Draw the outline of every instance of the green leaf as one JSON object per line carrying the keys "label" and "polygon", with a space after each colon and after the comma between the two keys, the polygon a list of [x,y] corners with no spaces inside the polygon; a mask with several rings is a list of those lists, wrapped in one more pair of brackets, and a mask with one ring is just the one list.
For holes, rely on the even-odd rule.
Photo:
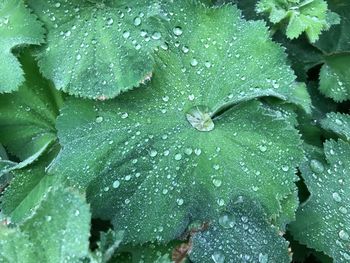
{"label": "green leaf", "polygon": [[19,257],[21,262],[81,262],[80,259],[88,255],[90,220],[89,207],[81,196],[67,189],[57,186],[52,186],[48,188],[44,198],[37,207],[33,207],[32,215],[15,228],[0,228],[0,262],[19,262]]}
{"label": "green leaf", "polygon": [[21,0],[2,0],[0,3],[0,57],[1,57],[0,64],[0,93],[8,93],[18,89],[19,85],[24,81],[23,72],[20,64],[12,52],[14,48],[21,47],[26,45],[43,43],[44,31],[41,24],[33,14],[26,8]]}
{"label": "green leaf", "polygon": [[269,13],[269,19],[272,23],[276,24],[284,22],[287,24],[286,30],[286,34],[289,39],[294,39],[299,37],[304,31],[310,42],[315,42],[319,37],[322,31],[327,30],[334,24],[339,24],[339,17],[334,13],[328,10],[326,1],[322,0],[307,0],[303,1],[299,0],[260,0],[257,4],[256,9],[258,13]]}
{"label": "green leaf", "polygon": [[[220,210],[233,193],[245,193],[251,197],[261,200],[269,216],[278,215],[281,209],[279,201],[294,191],[295,168],[302,159],[299,136],[294,128],[285,120],[280,112],[265,109],[259,102],[238,103],[255,97],[272,95],[294,101],[294,77],[284,62],[285,56],[279,47],[269,40],[266,29],[261,22],[246,22],[240,18],[239,13],[235,7],[210,8],[181,1],[176,8],[185,10],[174,16],[170,30],[177,32],[167,51],[160,52],[154,77],[149,85],[140,90],[135,90],[122,95],[110,102],[95,102],[72,99],[67,102],[57,122],[60,143],[64,147],[50,169],[51,173],[62,175],[73,185],[87,190],[88,201],[92,203],[94,216],[113,219],[115,227],[126,230],[126,242],[144,242],[152,240],[168,241],[181,234],[192,219],[203,219]],[[184,17],[191,17],[187,24],[183,24]],[[183,52],[185,46],[192,52]]]}
{"label": "green leaf", "polygon": [[322,67],[320,74],[320,89],[322,93],[326,96],[331,98],[338,102],[341,102],[345,100],[349,100],[350,98],[350,54],[340,54],[338,55],[325,56],[325,63]]}
{"label": "green leaf", "polygon": [[26,75],[26,82],[20,87],[18,91],[11,94],[4,94],[0,95],[0,141],[11,153],[16,155],[23,161],[39,153],[56,140],[56,136],[55,123],[62,100],[60,94],[54,90],[48,81],[42,78],[32,57],[27,52],[20,58],[24,66]]}
{"label": "green leaf", "polygon": [[2,194],[0,199],[1,203],[1,209],[3,214],[11,218],[11,221],[17,224],[22,222],[31,216],[33,208],[39,205],[42,200],[44,199],[49,187],[53,184],[61,184],[60,178],[46,175],[45,170],[48,165],[57,154],[59,150],[58,146],[55,145],[46,151],[44,156],[40,156],[37,162],[24,169],[20,169],[23,167],[13,167],[12,172],[13,178],[8,186]]}
{"label": "green leaf", "polygon": [[104,233],[103,231],[101,234],[100,241],[98,244],[97,256],[100,260],[100,262],[105,263],[109,262],[109,261],[119,247],[123,239],[124,233],[123,231],[119,231],[117,232],[112,230],[108,230],[108,232]]}
{"label": "green leaf", "polygon": [[268,224],[262,208],[255,202],[240,196],[235,202],[231,202],[221,216],[212,222],[208,229],[195,233],[192,239],[192,246],[190,254],[190,259],[195,263],[204,263],[243,262],[257,262],[261,263],[274,262],[290,262],[290,258],[288,254],[288,243],[278,233],[277,229]]}
{"label": "green leaf", "polygon": [[144,82],[151,77],[154,65],[154,60],[152,56],[154,48],[161,43],[163,31],[159,19],[162,15],[161,7],[157,0],[111,1],[83,1],[77,0],[71,1],[57,0],[59,1],[30,0],[29,5],[44,23],[48,29],[47,44],[40,49],[38,56],[40,68],[44,75],[55,83],[56,88],[72,94],[84,97],[102,99],[111,98]]}
{"label": "green leaf", "polygon": [[334,132],[345,139],[346,140],[350,140],[350,115],[346,114],[336,113],[335,112],[327,114],[327,118],[323,119],[321,123],[322,127],[325,129],[330,130]]}
{"label": "green leaf", "polygon": [[311,194],[309,200],[297,211],[296,221],[292,223],[290,228],[293,235],[299,242],[333,257],[334,262],[348,262],[350,259],[349,247],[350,243],[349,233],[350,217],[350,193],[347,179],[350,172],[350,163],[349,159],[350,153],[350,144],[341,140],[336,141],[330,140],[325,143],[324,148],[325,155],[327,162],[319,158],[310,157],[308,161],[301,167],[302,174]]}

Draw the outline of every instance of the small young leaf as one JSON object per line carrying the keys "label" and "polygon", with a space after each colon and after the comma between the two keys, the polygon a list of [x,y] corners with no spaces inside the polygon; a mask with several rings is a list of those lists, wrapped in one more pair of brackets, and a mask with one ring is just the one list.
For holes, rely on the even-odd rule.
{"label": "small young leaf", "polygon": [[16,58],[12,53],[12,50],[17,47],[32,44],[39,44],[43,42],[44,34],[44,30],[41,24],[37,19],[24,5],[23,0],[2,0],[0,3],[0,70],[0,93],[8,93],[18,89],[19,85],[24,81],[23,72],[20,64]]}
{"label": "small young leaf", "polygon": [[256,9],[258,13],[268,13],[270,21],[275,24],[285,22],[288,24],[286,28],[286,36],[291,39],[298,38],[304,31],[312,44],[316,41],[323,30],[328,30],[332,24],[339,24],[339,18],[336,14],[329,11],[327,7],[327,2],[323,0],[308,0],[304,1],[300,0],[260,0],[257,4]]}
{"label": "small young leaf", "polygon": [[303,176],[311,194],[310,199],[297,211],[296,221],[291,224],[290,228],[293,235],[299,242],[333,257],[334,262],[349,262],[350,258],[349,248],[350,244],[350,231],[349,227],[350,223],[350,195],[348,177],[350,173],[350,163],[349,159],[350,153],[350,144],[341,140],[336,141],[330,140],[325,143],[324,148],[327,163],[321,159],[310,157],[308,162],[302,165],[301,169]]}
{"label": "small young leaf", "polygon": [[278,233],[277,229],[268,224],[262,208],[255,202],[240,196],[235,203],[230,203],[224,212],[217,219],[210,223],[209,228],[195,233],[191,240],[192,246],[190,253],[190,258],[193,263],[204,263],[245,262],[257,262],[262,263],[273,262],[286,263],[290,262],[290,257],[288,254],[288,243]]}
{"label": "small young leaf", "polygon": [[158,20],[162,13],[159,1],[155,0],[150,1],[146,0],[98,1],[77,0],[71,1],[60,0],[56,1],[38,0],[29,0],[29,5],[44,23],[48,30],[47,45],[41,48],[38,56],[40,68],[44,75],[55,83],[56,88],[75,95],[97,99],[113,98],[123,91],[129,90],[145,81],[152,73],[154,62],[152,57],[153,49],[160,44],[164,33]]}

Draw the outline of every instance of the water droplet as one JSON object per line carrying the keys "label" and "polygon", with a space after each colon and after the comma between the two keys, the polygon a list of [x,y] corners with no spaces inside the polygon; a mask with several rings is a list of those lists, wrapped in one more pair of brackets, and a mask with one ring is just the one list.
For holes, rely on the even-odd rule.
{"label": "water droplet", "polygon": [[155,40],[159,40],[161,37],[161,33],[159,32],[155,32],[152,34],[152,38]]}
{"label": "water droplet", "polygon": [[130,32],[128,31],[124,31],[123,34],[123,38],[128,39],[130,36]]}
{"label": "water droplet", "polygon": [[48,222],[50,222],[52,219],[52,217],[48,215],[49,216],[45,216],[45,220]]}
{"label": "water droplet", "polygon": [[189,52],[189,48],[187,46],[183,46],[182,49],[183,53],[185,53],[185,54]]}
{"label": "water droplet", "polygon": [[310,162],[310,167],[313,172],[318,173],[322,173],[324,171],[324,167],[322,163],[320,161],[313,159]]}
{"label": "water droplet", "polygon": [[201,149],[197,148],[194,150],[194,151],[197,156],[201,155]]}
{"label": "water droplet", "polygon": [[213,253],[211,257],[214,263],[224,263],[225,259],[225,257],[223,253],[219,251],[217,252],[214,253],[214,255]]}
{"label": "water droplet", "polygon": [[57,2],[56,4],[55,2],[55,7],[58,8],[61,6],[61,3]]}
{"label": "water droplet", "polygon": [[114,181],[112,187],[113,185],[113,188],[117,189],[120,185],[120,181],[119,180],[115,180],[117,181]]}
{"label": "water droplet", "polygon": [[186,148],[185,151],[186,156],[187,155],[191,155],[193,151],[191,148]]}
{"label": "water droplet", "polygon": [[259,258],[258,256],[259,263],[267,263],[268,261],[268,254],[265,254],[259,253]]}
{"label": "water droplet", "polygon": [[208,68],[210,68],[211,67],[211,63],[208,61],[206,61],[204,65]]}
{"label": "water droplet", "polygon": [[75,216],[79,216],[80,212],[79,210],[76,210],[74,214]]}
{"label": "water droplet", "polygon": [[107,21],[107,25],[112,25],[114,22],[115,21],[111,18],[110,17]]}
{"label": "water droplet", "polygon": [[223,199],[219,199],[218,198],[217,203],[219,206],[224,206],[225,205],[225,201]]}
{"label": "water droplet", "polygon": [[346,208],[342,206],[340,208],[339,206],[339,211],[343,214],[347,214],[348,212],[347,208]]}
{"label": "water droplet", "polygon": [[134,25],[137,26],[141,25],[142,21],[140,17],[135,17],[134,21]]}
{"label": "water droplet", "polygon": [[337,202],[341,202],[342,200],[342,199],[339,194],[340,193],[334,192],[332,195],[333,199]]}
{"label": "water droplet", "polygon": [[217,164],[216,163],[213,167],[214,170],[219,170],[220,168],[221,167]]}
{"label": "water droplet", "polygon": [[122,119],[126,119],[128,117],[128,113],[124,112],[126,113],[122,113],[121,117]]}
{"label": "water droplet", "polygon": [[190,109],[186,115],[187,119],[192,126],[199,131],[210,131],[214,129],[214,123],[211,118],[208,108],[203,106],[195,106]]}
{"label": "water droplet", "polygon": [[197,59],[193,58],[190,63],[192,67],[193,66],[194,67],[198,65],[198,63]]}
{"label": "water droplet", "polygon": [[227,214],[222,215],[219,219],[219,224],[224,228],[233,228],[235,224],[235,220],[234,219],[231,215]]}
{"label": "water droplet", "polygon": [[157,151],[155,150],[151,150],[149,154],[152,158],[153,157],[157,156]]}
{"label": "water droplet", "polygon": [[260,144],[259,149],[261,152],[266,152],[267,150],[267,146],[263,145],[261,145]]}
{"label": "water droplet", "polygon": [[193,101],[195,98],[196,97],[192,94],[188,96],[188,99],[191,101]]}
{"label": "water droplet", "polygon": [[345,240],[343,241],[348,241],[349,239],[349,234],[345,231],[344,230],[340,230],[338,234],[340,239]]}
{"label": "water droplet", "polygon": [[212,182],[214,185],[214,186],[219,187],[222,185],[222,181],[219,179],[213,179]]}
{"label": "water droplet", "polygon": [[169,97],[167,96],[165,96],[161,99],[165,102],[168,102],[169,101]]}
{"label": "water droplet", "polygon": [[81,55],[79,54],[78,55],[77,53],[76,58],[78,61],[81,59]]}
{"label": "water droplet", "polygon": [[179,152],[178,154],[175,155],[175,160],[181,160],[182,156]]}
{"label": "water droplet", "polygon": [[179,206],[181,206],[184,202],[185,201],[181,198],[178,198],[176,201]]}
{"label": "water droplet", "polygon": [[335,123],[338,125],[343,125],[343,122],[339,119],[335,119]]}
{"label": "water droplet", "polygon": [[282,169],[284,172],[288,172],[289,171],[289,167],[287,165],[283,165],[282,168]]}
{"label": "water droplet", "polygon": [[173,29],[173,33],[177,36],[183,35],[182,34],[183,32],[181,28],[180,27],[176,27],[174,28]]}

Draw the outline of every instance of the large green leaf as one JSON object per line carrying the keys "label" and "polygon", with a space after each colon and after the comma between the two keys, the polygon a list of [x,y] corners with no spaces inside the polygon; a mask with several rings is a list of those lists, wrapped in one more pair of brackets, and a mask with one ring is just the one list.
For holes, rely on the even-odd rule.
{"label": "large green leaf", "polygon": [[211,223],[208,229],[195,233],[192,239],[192,246],[190,254],[190,259],[195,263],[204,263],[245,262],[255,262],[264,263],[271,262],[286,263],[290,262],[290,257],[288,254],[288,243],[278,233],[277,229],[268,224],[263,211],[257,203],[240,196],[235,202],[231,202],[223,213]]}
{"label": "large green leaf", "polygon": [[288,38],[293,39],[299,37],[304,31],[311,42],[315,42],[323,30],[327,30],[334,24],[339,24],[339,17],[334,13],[328,10],[326,0],[260,0],[257,4],[256,9],[258,13],[268,13],[270,21],[275,24],[282,23],[286,23],[286,34]]}
{"label": "large green leaf", "polygon": [[291,224],[291,231],[294,237],[303,244],[322,252],[334,258],[334,262],[349,262],[350,258],[349,248],[350,244],[350,195],[348,178],[350,173],[350,144],[341,140],[336,141],[332,140],[325,143],[325,154],[327,162],[319,158],[310,157],[308,162],[304,164],[301,168],[303,176],[311,194],[310,199],[301,207],[297,213],[297,220]]}
{"label": "large green leaf", "polygon": [[82,262],[78,260],[88,255],[90,220],[90,216],[89,207],[81,196],[67,189],[53,185],[47,188],[45,196],[37,206],[32,208],[32,215],[15,228],[8,228],[0,227],[0,262],[26,262],[30,263],[43,262]]}
{"label": "large green leaf", "polygon": [[26,82],[20,87],[18,91],[11,94],[4,94],[0,95],[0,141],[11,153],[17,155],[22,161],[37,154],[49,145],[56,140],[56,136],[55,123],[62,100],[60,94],[52,87],[48,81],[42,78],[33,59],[27,52],[20,58],[24,66],[26,75]]}
{"label": "large green leaf", "polygon": [[162,15],[159,1],[137,0],[130,1],[122,0],[97,1],[79,0],[69,1],[61,0],[55,1],[39,0],[29,0],[29,5],[44,23],[48,30],[47,43],[39,52],[38,57],[41,70],[46,77],[54,81],[56,88],[72,94],[84,97],[103,99],[114,97],[123,91],[128,90],[147,80],[152,74],[154,63],[152,56],[153,49],[161,43],[163,31],[157,17]]}
{"label": "large green leaf", "polygon": [[23,72],[20,64],[16,58],[12,53],[12,50],[17,47],[32,44],[39,44],[43,42],[44,30],[41,24],[31,12],[25,8],[22,0],[0,0],[0,58],[1,56],[0,65],[0,93],[7,93],[16,90],[20,84],[24,81]]}
{"label": "large green leaf", "polygon": [[61,174],[73,185],[87,190],[88,199],[92,204],[94,216],[113,219],[115,227],[125,229],[127,241],[143,242],[157,239],[165,242],[180,234],[193,219],[203,219],[220,210],[233,194],[244,193],[253,199],[260,199],[269,217],[277,216],[281,210],[280,201],[294,192],[295,167],[302,159],[299,136],[281,112],[262,107],[258,101],[242,102],[256,97],[271,95],[292,101],[296,98],[295,93],[294,76],[285,64],[285,56],[280,47],[269,40],[267,31],[262,22],[247,22],[241,19],[238,10],[232,6],[211,9],[188,1],[180,1],[173,8],[184,12],[175,12],[168,31],[176,35],[169,43],[168,51],[160,51],[154,77],[149,85],[140,90],[131,91],[109,102],[95,102],[72,99],[67,102],[57,123],[59,139],[63,149],[51,168],[52,174]]}

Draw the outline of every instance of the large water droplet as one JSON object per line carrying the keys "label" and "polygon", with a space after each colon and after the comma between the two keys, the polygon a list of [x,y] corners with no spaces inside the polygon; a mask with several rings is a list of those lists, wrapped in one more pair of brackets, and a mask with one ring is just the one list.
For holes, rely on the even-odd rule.
{"label": "large water droplet", "polygon": [[225,257],[223,253],[219,251],[215,252],[214,255],[213,253],[211,257],[214,263],[224,263],[225,259]]}
{"label": "large water droplet", "polygon": [[214,129],[214,123],[211,118],[208,107],[202,106],[195,106],[190,109],[186,115],[187,119],[192,126],[199,131],[210,131]]}
{"label": "large water droplet", "polygon": [[183,35],[182,34],[183,32],[181,28],[180,27],[176,27],[174,28],[173,29],[173,33],[177,36]]}
{"label": "large water droplet", "polygon": [[313,159],[310,162],[310,167],[313,172],[318,173],[322,173],[324,171],[324,167],[322,163],[320,161]]}
{"label": "large water droplet", "polygon": [[219,224],[224,228],[233,228],[235,224],[235,220],[234,219],[231,215],[227,214],[222,215],[219,219]]}
{"label": "large water droplet", "polygon": [[348,241],[349,239],[349,235],[346,231],[342,230],[340,230],[338,234],[340,238],[341,239],[345,241]]}
{"label": "large water droplet", "polygon": [[137,26],[141,25],[142,21],[140,17],[135,17],[134,21],[134,25]]}
{"label": "large water droplet", "polygon": [[116,188],[115,189],[119,187],[120,186],[120,182],[121,181],[117,180],[115,181],[114,181],[112,186],[114,187],[112,188]]}
{"label": "large water droplet", "polygon": [[342,199],[339,194],[340,193],[334,192],[332,195],[333,199],[337,202],[341,202],[342,200]]}

